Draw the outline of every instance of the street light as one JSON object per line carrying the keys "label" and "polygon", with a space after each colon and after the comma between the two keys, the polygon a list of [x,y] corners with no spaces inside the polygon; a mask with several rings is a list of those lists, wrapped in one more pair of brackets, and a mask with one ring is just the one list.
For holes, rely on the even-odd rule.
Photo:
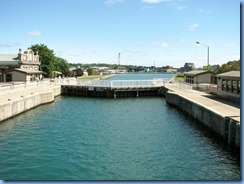
{"label": "street light", "polygon": [[209,66],[209,46],[206,45],[197,41],[196,44],[202,45],[207,47],[207,66]]}

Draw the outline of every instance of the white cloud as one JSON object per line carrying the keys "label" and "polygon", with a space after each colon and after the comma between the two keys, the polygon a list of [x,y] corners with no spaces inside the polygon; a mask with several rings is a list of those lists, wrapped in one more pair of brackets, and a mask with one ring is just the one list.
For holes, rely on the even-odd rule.
{"label": "white cloud", "polygon": [[80,57],[80,55],[76,54],[72,54],[69,56],[74,57]]}
{"label": "white cloud", "polygon": [[195,23],[197,24],[194,24],[190,25],[188,29],[189,31],[193,31],[200,26],[198,25],[200,24]]}
{"label": "white cloud", "polygon": [[161,1],[159,0],[142,0],[143,3],[159,3]]}
{"label": "white cloud", "polygon": [[169,46],[170,45],[166,42],[163,42],[162,45],[163,48],[168,48]]}
{"label": "white cloud", "polygon": [[185,39],[183,38],[178,42],[181,44],[185,42]]}
{"label": "white cloud", "polygon": [[142,0],[141,2],[145,3],[149,3],[154,4],[162,2],[171,2],[175,0]]}
{"label": "white cloud", "polygon": [[179,11],[187,8],[187,6],[181,5],[180,5],[176,7],[176,11],[177,9]]}
{"label": "white cloud", "polygon": [[127,53],[138,56],[145,56],[146,54],[146,53],[138,51],[130,50],[124,50],[125,53]]}
{"label": "white cloud", "polygon": [[39,31],[29,31],[27,34],[31,36],[42,36],[42,33]]}
{"label": "white cloud", "polygon": [[227,43],[223,45],[226,47],[233,47],[235,45],[232,43]]}
{"label": "white cloud", "polygon": [[64,52],[62,51],[58,51],[54,53],[56,54],[54,55],[61,57],[63,56]]}
{"label": "white cloud", "polygon": [[9,44],[4,44],[0,43],[0,48],[9,48],[13,46]]}
{"label": "white cloud", "polygon": [[232,60],[240,60],[240,55],[238,54],[236,54],[232,56]]}
{"label": "white cloud", "polygon": [[106,0],[105,3],[105,4],[110,5],[116,4],[119,3],[123,3],[125,1],[123,0]]}
{"label": "white cloud", "polygon": [[164,48],[168,48],[169,46],[170,45],[166,42],[164,42],[154,41],[153,44],[154,45],[162,46]]}
{"label": "white cloud", "polygon": [[148,5],[146,6],[142,6],[141,9],[144,10],[154,8],[154,6]]}
{"label": "white cloud", "polygon": [[188,8],[188,6],[182,4],[181,1],[182,0],[141,0],[142,3],[152,4],[165,3],[166,6],[168,7],[172,7],[176,10],[178,11]]}
{"label": "white cloud", "polygon": [[199,13],[203,13],[205,11],[203,9],[199,9],[198,11]]}
{"label": "white cloud", "polygon": [[198,12],[202,14],[210,14],[214,12],[212,10],[208,10],[198,9]]}

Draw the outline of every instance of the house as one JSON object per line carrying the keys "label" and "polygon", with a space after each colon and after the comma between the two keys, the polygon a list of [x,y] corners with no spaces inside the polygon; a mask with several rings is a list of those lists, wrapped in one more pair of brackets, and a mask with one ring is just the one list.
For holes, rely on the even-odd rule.
{"label": "house", "polygon": [[186,72],[184,74],[184,80],[186,83],[195,84],[206,83],[210,84],[211,82],[211,78],[212,74],[208,71],[200,70],[192,70],[194,71]]}
{"label": "house", "polygon": [[21,49],[19,49],[19,53],[17,54],[0,54],[0,82],[21,81],[33,81],[41,79],[44,72],[40,71],[39,72],[40,64],[38,52],[36,54],[30,49],[26,50],[23,54]]}
{"label": "house", "polygon": [[176,73],[177,71],[177,69],[176,69],[171,66],[167,65],[168,66],[163,66],[161,71],[165,73]]}
{"label": "house", "polygon": [[240,81],[240,71],[231,71],[229,72],[228,72],[216,75],[217,79],[217,94],[221,96],[232,97],[239,99],[240,97],[240,88],[241,90]]}

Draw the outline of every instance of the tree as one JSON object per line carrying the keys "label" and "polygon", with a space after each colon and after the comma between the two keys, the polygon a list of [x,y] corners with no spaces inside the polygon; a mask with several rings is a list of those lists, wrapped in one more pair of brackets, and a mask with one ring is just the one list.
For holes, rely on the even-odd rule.
{"label": "tree", "polygon": [[54,65],[55,60],[54,51],[48,48],[46,45],[42,44],[37,44],[33,45],[30,45],[32,46],[28,49],[34,50],[32,51],[37,52],[38,50],[39,58],[39,59],[41,63],[40,67],[43,72],[45,72],[47,77],[53,77]]}
{"label": "tree", "polygon": [[54,70],[57,71],[58,71],[66,75],[69,73],[69,63],[64,59],[59,57],[55,57],[54,64]]}
{"label": "tree", "polygon": [[76,74],[77,78],[78,76],[82,76],[83,74],[83,70],[81,68],[77,68],[79,69],[76,69]]}
{"label": "tree", "polygon": [[217,74],[231,71],[240,71],[240,60],[236,61],[229,61],[228,63],[224,64],[220,67],[221,66],[217,66],[216,74],[217,72]]}
{"label": "tree", "polygon": [[204,66],[203,69],[205,71],[212,71],[212,67],[210,66]]}
{"label": "tree", "polygon": [[89,76],[92,75],[93,75],[93,69],[92,68],[88,68],[87,71]]}

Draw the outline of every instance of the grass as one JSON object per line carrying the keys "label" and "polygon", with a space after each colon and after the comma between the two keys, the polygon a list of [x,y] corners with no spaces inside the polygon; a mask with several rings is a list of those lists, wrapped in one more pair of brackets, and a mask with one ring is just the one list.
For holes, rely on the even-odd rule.
{"label": "grass", "polygon": [[176,80],[180,81],[184,81],[184,76],[178,76],[177,75]]}
{"label": "grass", "polygon": [[90,76],[86,76],[78,77],[79,80],[90,80],[99,78],[103,77],[100,75],[94,75]]}

